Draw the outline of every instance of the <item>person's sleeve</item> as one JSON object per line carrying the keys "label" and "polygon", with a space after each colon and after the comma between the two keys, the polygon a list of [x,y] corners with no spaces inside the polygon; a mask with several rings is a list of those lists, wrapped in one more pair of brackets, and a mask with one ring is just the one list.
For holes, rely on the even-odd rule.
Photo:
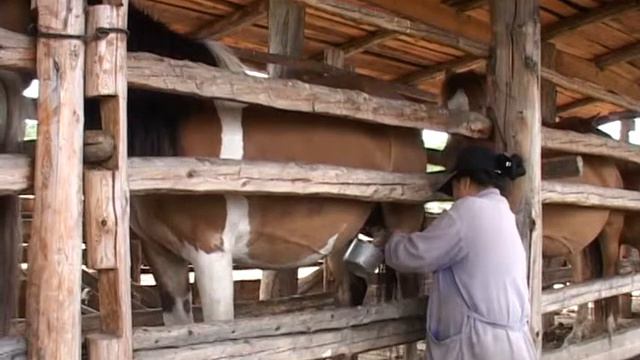
{"label": "person's sleeve", "polygon": [[392,235],[385,246],[385,262],[392,267],[400,272],[419,273],[428,273],[447,267],[463,259],[468,254],[463,242],[461,225],[454,211],[450,211],[442,215],[423,231],[410,234],[405,234],[397,232]]}

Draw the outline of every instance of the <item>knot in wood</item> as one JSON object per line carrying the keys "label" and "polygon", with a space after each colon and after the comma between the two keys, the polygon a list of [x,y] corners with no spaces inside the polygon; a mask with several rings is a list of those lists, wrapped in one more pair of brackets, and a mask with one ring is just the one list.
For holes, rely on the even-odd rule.
{"label": "knot in wood", "polygon": [[100,225],[103,227],[106,227],[108,224],[108,222],[106,218],[102,218],[100,221]]}

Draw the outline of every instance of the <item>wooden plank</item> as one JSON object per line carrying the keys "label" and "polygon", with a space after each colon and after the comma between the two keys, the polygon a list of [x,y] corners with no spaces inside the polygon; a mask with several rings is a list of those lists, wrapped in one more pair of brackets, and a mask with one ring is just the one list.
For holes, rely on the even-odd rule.
{"label": "wooden plank", "polygon": [[580,78],[561,75],[559,72],[544,68],[541,69],[541,74],[543,78],[560,86],[568,90],[573,91],[600,100],[632,110],[640,111],[640,103],[637,99],[624,95],[613,93],[607,89],[597,84]]}
{"label": "wooden plank", "polygon": [[636,59],[640,57],[640,42],[637,42],[630,45],[612,51],[606,54],[597,57],[594,61],[596,65],[601,68],[605,68],[619,63],[628,61]]}
{"label": "wooden plank", "polygon": [[422,202],[431,194],[429,176],[420,174],[405,174],[320,165],[307,165],[292,163],[284,163],[172,157],[129,158],[129,186],[131,191],[136,194],[163,192],[180,193],[246,193],[284,195],[307,195],[337,197],[373,201]]}
{"label": "wooden plank", "polygon": [[226,16],[221,20],[214,20],[216,21],[204,25],[189,35],[190,36],[197,39],[207,39],[218,40],[231,34],[243,28],[251,25],[261,20],[267,16],[268,2],[267,0],[255,0],[248,5],[232,14]]}
{"label": "wooden plank", "polygon": [[284,79],[266,79],[231,73],[221,69],[200,64],[164,58],[149,54],[131,54],[128,59],[129,70],[128,77],[130,86],[152,90],[190,95],[218,98],[273,107],[285,110],[307,112],[403,127],[426,128],[457,133],[477,138],[487,137],[490,123],[483,115],[467,112],[448,112],[437,106],[429,104],[419,104],[407,101],[384,99],[356,91],[307,84],[296,80]]}
{"label": "wooden plank", "polygon": [[117,46],[115,36],[105,36],[96,33],[97,29],[102,28],[110,29],[117,28],[117,15],[114,7],[107,5],[98,5],[94,6],[90,6],[87,11],[87,34],[93,37],[93,41],[87,41],[86,60],[85,92],[87,97],[95,97],[116,94],[116,78],[114,74],[117,64],[115,63]]}
{"label": "wooden plank", "polygon": [[[262,318],[242,320],[232,322],[206,325],[202,324],[165,331],[158,329],[141,329],[136,331],[136,347],[141,346],[136,352],[136,359],[158,358],[195,359],[219,359],[232,357],[242,359],[259,357],[263,359],[288,359],[295,353],[296,359],[309,359],[324,358],[342,354],[349,355],[356,353],[418,340],[424,337],[424,299],[414,299],[403,303],[378,305],[369,307],[349,308],[276,316],[269,319]],[[251,346],[241,346],[249,337]]]}
{"label": "wooden plank", "polygon": [[434,65],[416,71],[403,76],[396,80],[397,81],[402,83],[413,84],[420,83],[420,82],[433,80],[444,76],[446,71],[462,72],[476,68],[484,64],[486,60],[473,56],[469,56]]}
{"label": "wooden plank", "polygon": [[446,0],[442,2],[451,7],[455,7],[457,11],[464,12],[470,11],[481,7],[487,4],[488,0]]}
{"label": "wooden plank", "polygon": [[568,156],[564,156],[542,160],[542,179],[576,178],[581,176],[583,171],[583,161],[582,156],[570,155]]}
{"label": "wooden plank", "polygon": [[25,339],[21,337],[0,337],[0,360],[27,360],[26,353],[27,355],[26,343]]}
{"label": "wooden plank", "polygon": [[116,250],[116,218],[113,212],[114,204],[112,194],[113,180],[111,171],[95,169],[97,170],[85,170],[84,174],[85,210],[84,217],[86,246],[87,248],[87,266],[92,269],[98,270],[113,269],[117,269]]}
{"label": "wooden plank", "polygon": [[571,131],[554,129],[542,127],[542,146],[544,149],[576,154],[602,156],[635,163],[640,164],[640,151],[638,146],[617,141],[613,139],[591,134],[583,134]]}
{"label": "wooden plank", "polygon": [[337,48],[343,52],[345,57],[353,55],[366,50],[378,44],[382,43],[386,41],[394,38],[398,36],[398,34],[392,31],[385,30],[381,30],[369,34],[363,37],[352,40],[337,47]]}
{"label": "wooden plank", "polygon": [[620,275],[604,279],[591,280],[580,284],[575,284],[559,289],[544,290],[542,297],[542,311],[545,313],[555,311],[601,299],[631,292],[640,289],[640,274],[631,274],[629,275]]}
{"label": "wooden plank", "polygon": [[621,0],[615,2],[607,3],[601,6],[585,12],[581,12],[558,21],[544,28],[542,32],[542,40],[547,41],[566,33],[587,25],[604,21],[628,11],[640,8],[640,1],[636,0]]}
{"label": "wooden plank", "polygon": [[299,2],[318,9],[324,11],[339,15],[340,17],[377,26],[383,29],[421,38],[440,44],[463,50],[470,54],[478,56],[486,56],[488,52],[488,47],[484,44],[478,42],[468,38],[461,37],[455,34],[431,25],[396,16],[387,12],[372,9],[368,7],[359,6],[348,2],[333,0],[296,0]]}
{"label": "wooden plank", "polygon": [[558,106],[556,111],[558,115],[565,113],[588,106],[598,101],[598,100],[588,97],[587,97],[569,103],[564,105]]}
{"label": "wooden plank", "polygon": [[498,129],[494,129],[495,137],[499,149],[518,154],[523,157],[527,175],[514,182],[508,198],[516,217],[519,232],[528,255],[528,268],[531,311],[530,330],[537,352],[541,352],[542,340],[540,301],[542,285],[542,230],[541,187],[541,120],[539,63],[541,59],[539,6],[537,0],[516,0],[512,1],[490,0],[490,5],[493,33],[491,58],[487,68],[489,88],[494,90],[489,97],[489,112],[495,114]]}
{"label": "wooden plank", "polygon": [[592,339],[584,340],[582,342],[554,350],[545,351],[542,356],[542,360],[572,360],[576,359],[587,360],[623,360],[632,358],[640,353],[640,344],[637,340],[640,335],[640,328],[635,327],[623,330],[615,333],[611,336],[603,336]]}
{"label": "wooden plank", "polygon": [[326,330],[354,327],[385,320],[420,317],[425,314],[425,298],[352,308],[351,307],[277,315],[268,318],[264,317],[241,319],[230,322],[222,322],[210,324],[196,324],[179,327],[147,328],[137,329],[134,334],[135,350],[142,350],[195,345],[222,341],[300,333],[311,333]]}
{"label": "wooden plank", "polygon": [[583,184],[558,182],[549,180],[542,183],[542,202],[546,204],[567,204],[579,206],[597,207],[621,210],[636,211],[640,211],[640,192],[620,189],[608,188]]}
{"label": "wooden plank", "polygon": [[[52,359],[79,360],[81,353],[81,337],[80,306],[82,250],[82,154],[84,111],[84,43],[75,38],[63,37],[40,37],[37,41],[37,76],[40,81],[38,105],[38,145],[36,151],[34,189],[36,195],[32,232],[29,248],[29,266],[26,301],[28,325],[29,359]],[[84,14],[84,2],[80,0],[39,0],[37,4],[39,31],[74,36],[85,36]]]}

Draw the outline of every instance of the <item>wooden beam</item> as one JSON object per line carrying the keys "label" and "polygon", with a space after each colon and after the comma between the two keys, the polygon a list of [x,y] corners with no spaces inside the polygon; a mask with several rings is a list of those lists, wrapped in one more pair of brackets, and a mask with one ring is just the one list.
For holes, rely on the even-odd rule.
{"label": "wooden beam", "polygon": [[22,360],[26,359],[27,353],[27,348],[25,339],[21,337],[0,337],[0,360]]}
{"label": "wooden beam", "polygon": [[112,194],[113,180],[111,172],[107,170],[96,170],[85,170],[84,175],[84,180],[85,202],[86,206],[84,219],[87,254],[87,266],[92,269],[97,270],[116,269],[118,265],[116,259],[116,223],[115,215],[111,210],[114,206]]}
{"label": "wooden beam", "polygon": [[84,42],[65,36],[85,35],[84,0],[38,0],[38,30],[64,35],[61,37],[40,37],[37,41],[37,76],[40,81],[38,105],[38,145],[36,151],[34,189],[36,195],[32,233],[29,245],[29,266],[27,292],[27,317],[29,325],[28,338],[30,359],[58,359],[79,360],[81,356],[81,337],[80,306],[82,250],[82,152],[84,112]]}
{"label": "wooden beam", "polygon": [[308,195],[338,197],[375,201],[421,202],[431,193],[428,175],[403,174],[321,165],[307,165],[288,163],[171,157],[155,158],[129,158],[129,184],[131,191],[140,194],[160,192],[185,193],[246,193],[290,195]]}
{"label": "wooden beam", "polygon": [[574,178],[582,176],[583,170],[583,160],[581,156],[571,155],[564,156],[542,160],[542,178],[546,180]]}
{"label": "wooden beam", "polygon": [[474,55],[465,57],[445,62],[433,65],[416,71],[400,77],[396,81],[401,83],[414,84],[439,78],[444,77],[446,71],[460,72],[470,70],[479,67],[485,63],[485,59],[475,57]]}
{"label": "wooden beam", "polygon": [[297,1],[321,10],[336,14],[342,17],[352,20],[366,23],[377,26],[383,29],[407,35],[414,36],[462,50],[477,56],[486,56],[488,49],[486,45],[470,39],[461,37],[445,30],[431,25],[399,17],[386,12],[352,4],[347,2],[335,0],[297,0]]}
{"label": "wooden beam", "polygon": [[539,354],[542,344],[540,298],[542,286],[542,248],[541,169],[541,117],[540,94],[540,71],[539,66],[541,57],[540,38],[540,11],[537,0],[515,0],[511,1],[491,0],[490,5],[493,33],[490,59],[487,69],[489,88],[493,90],[489,97],[489,113],[495,115],[497,130],[502,136],[495,136],[498,148],[507,152],[519,154],[523,157],[527,175],[514,182],[508,198],[515,215],[519,231],[528,255],[528,270],[531,311],[530,328],[532,337]]}
{"label": "wooden beam", "polygon": [[406,101],[385,99],[368,95],[361,92],[308,84],[294,80],[266,79],[231,73],[218,68],[189,62],[169,59],[149,54],[131,53],[128,59],[128,65],[130,70],[128,74],[129,84],[136,87],[174,93],[218,98],[267,106],[281,109],[344,117],[395,126],[426,128],[457,133],[473,137],[488,137],[487,126],[491,124],[485,117],[479,114],[466,112],[450,113],[437,106]]}
{"label": "wooden beam", "polygon": [[542,147],[547,150],[553,150],[561,152],[585,155],[590,155],[607,157],[619,160],[640,164],[640,153],[638,146],[617,141],[613,139],[591,134],[583,134],[566,130],[560,130],[542,127]]}
{"label": "wooden beam", "polygon": [[[188,327],[163,330],[159,329],[143,329],[136,334],[136,359],[164,359],[175,358],[176,354],[192,359],[206,359],[232,357],[240,359],[251,359],[257,356],[263,359],[278,359],[289,358],[294,353],[296,359],[313,359],[330,357],[343,354],[350,355],[365,351],[416,341],[424,337],[424,299],[414,299],[409,301],[356,308],[336,309],[276,316],[269,319],[256,318],[218,324],[200,324]],[[251,339],[251,346],[242,346],[246,339]]]}
{"label": "wooden beam", "polygon": [[267,16],[268,4],[268,0],[255,0],[249,4],[235,12],[222,18],[206,24],[189,34],[189,36],[198,39],[207,39],[218,40],[235,32],[245,27],[252,25]]}
{"label": "wooden beam", "polygon": [[587,97],[569,103],[564,105],[558,106],[557,109],[557,114],[561,114],[573,111],[574,110],[588,106],[598,101],[598,100],[588,97]]}
{"label": "wooden beam", "polygon": [[578,78],[562,75],[559,72],[544,68],[540,70],[543,78],[556,84],[568,90],[576,92],[600,100],[632,110],[640,111],[640,102],[634,98],[624,95],[617,94],[595,83]]}
{"label": "wooden beam", "polygon": [[600,68],[605,68],[619,63],[628,61],[640,58],[640,42],[636,42],[636,43],[614,50],[606,54],[596,57],[594,61],[596,65]]}
{"label": "wooden beam", "polygon": [[583,283],[575,284],[559,289],[544,290],[542,298],[542,309],[544,313],[555,311],[586,303],[593,301],[631,292],[640,289],[640,274],[631,274],[629,275],[620,275],[613,277],[602,279],[591,280]]}
{"label": "wooden beam", "polygon": [[[396,32],[385,30],[378,30],[380,31],[373,32],[363,37],[354,39],[348,42],[341,45],[337,46],[337,49],[342,51],[345,57],[351,56],[366,50],[376,45],[386,41],[394,38],[398,36]],[[313,57],[317,60],[320,60],[321,53]]]}
{"label": "wooden beam", "polygon": [[604,208],[631,211],[640,211],[640,192],[627,190],[601,187],[597,186],[573,183],[566,183],[555,181],[544,181],[542,184],[542,202],[545,204],[558,204]]}
{"label": "wooden beam", "polygon": [[606,3],[606,4],[588,11],[579,13],[560,20],[544,28],[542,32],[542,40],[547,41],[566,33],[587,25],[604,21],[628,11],[640,8],[640,1],[636,0],[621,0],[616,2]]}
{"label": "wooden beam", "polygon": [[33,71],[35,68],[35,43],[34,39],[28,36],[0,28],[0,68],[17,71]]}
{"label": "wooden beam", "polygon": [[623,360],[632,358],[640,353],[640,344],[637,340],[640,335],[640,328],[636,327],[622,330],[610,335],[606,335],[590,339],[584,340],[579,343],[553,350],[545,351],[542,356],[542,360],[572,360],[577,359],[600,360]]}
{"label": "wooden beam", "polygon": [[487,4],[489,2],[486,0],[445,0],[443,3],[451,7],[454,7],[457,11],[464,12],[470,11],[481,7]]}
{"label": "wooden beam", "polygon": [[[90,175],[85,190],[87,199],[98,199],[102,200],[97,211],[88,211],[87,217],[98,216],[101,220],[90,219],[89,221],[102,225],[106,219],[107,230],[105,233],[109,249],[113,249],[113,261],[105,262],[98,272],[98,279],[101,325],[101,336],[88,338],[88,347],[95,360],[115,358],[127,360],[132,358],[132,345],[131,341],[132,323],[131,313],[132,309],[131,296],[129,225],[129,200],[127,158],[127,40],[126,34],[114,33],[109,35],[114,44],[110,54],[113,58],[113,66],[99,67],[87,75],[113,79],[113,92],[99,98],[103,130],[114,140],[114,154],[102,165],[106,168],[97,175]],[[89,12],[110,13],[117,28],[126,29],[128,13],[128,0],[121,0],[119,5],[99,5],[90,8]]]}

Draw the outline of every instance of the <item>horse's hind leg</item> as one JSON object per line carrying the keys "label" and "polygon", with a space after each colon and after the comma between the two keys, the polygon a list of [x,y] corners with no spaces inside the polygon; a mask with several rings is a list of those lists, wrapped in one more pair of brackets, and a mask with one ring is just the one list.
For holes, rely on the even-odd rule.
{"label": "horse's hind leg", "polygon": [[[624,214],[617,212],[611,212],[608,220],[599,238],[602,260],[602,277],[607,278],[617,275],[617,262],[619,257],[620,239],[624,223]],[[595,303],[600,303],[601,311],[596,318],[597,324],[605,328],[611,335],[615,329],[618,312],[618,297],[614,296]]]}
{"label": "horse's hind leg", "polygon": [[179,325],[188,324],[193,322],[191,289],[190,289],[188,277],[188,262],[161,246],[150,240],[143,240],[142,244],[145,257],[150,265],[160,290],[160,296],[163,313],[163,320],[165,325]]}

